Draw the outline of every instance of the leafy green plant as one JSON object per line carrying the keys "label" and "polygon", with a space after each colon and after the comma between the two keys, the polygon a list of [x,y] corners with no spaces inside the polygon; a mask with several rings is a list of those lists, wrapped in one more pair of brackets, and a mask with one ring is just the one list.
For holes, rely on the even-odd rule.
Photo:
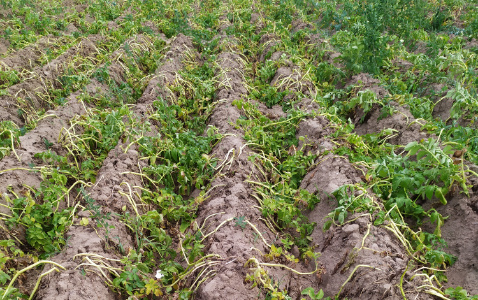
{"label": "leafy green plant", "polygon": [[14,71],[6,70],[1,70],[0,68],[0,88],[3,88],[8,87],[17,83],[21,80],[20,79],[17,71],[13,70]]}
{"label": "leafy green plant", "polygon": [[343,49],[341,52],[340,60],[344,63],[349,76],[360,73],[363,69],[363,60],[361,55],[364,51],[364,46],[358,41],[353,41],[353,44]]}
{"label": "leafy green plant", "polygon": [[[12,279],[12,276],[20,264],[22,260],[25,261],[34,262],[37,258],[30,254],[26,253],[16,246],[15,241],[11,240],[0,240],[0,247],[3,251],[0,251],[0,284],[4,287],[8,281]],[[12,295],[21,298],[25,296],[17,292],[17,294]],[[2,289],[0,289],[0,295],[2,295]]]}
{"label": "leafy green plant", "polygon": [[[147,283],[148,273],[151,273],[151,271],[147,264],[141,262],[142,254],[137,253],[133,250],[129,255],[123,258],[122,262],[125,266],[122,273],[117,277],[113,281],[113,285],[118,288],[125,290],[128,295],[141,296],[145,294],[146,290],[145,290]],[[147,289],[150,293],[157,288],[151,287],[151,283]]]}
{"label": "leafy green plant", "polygon": [[81,187],[79,192],[83,195],[83,199],[86,203],[85,210],[90,211],[90,218],[95,221],[98,228],[104,228],[106,233],[105,238],[107,242],[109,238],[109,229],[113,228],[108,222],[111,218],[111,212],[106,213],[106,214],[101,211],[101,206],[97,204],[95,200],[85,191],[83,187]]}
{"label": "leafy green plant", "polygon": [[266,299],[291,300],[289,299],[293,299],[289,296],[288,296],[286,291],[280,290],[278,283],[274,282],[273,278],[271,278],[265,269],[260,266],[254,269],[253,273],[246,275],[246,281],[252,283],[252,287],[262,287],[266,290],[267,294],[266,295]]}
{"label": "leafy green plant", "polygon": [[61,250],[66,243],[64,235],[72,221],[72,214],[73,208],[66,208],[59,211],[59,202],[65,194],[66,190],[65,186],[66,180],[65,176],[53,171],[50,179],[42,183],[39,191],[27,191],[25,196],[11,199],[7,199],[11,204],[12,217],[8,218],[7,223],[11,228],[19,224],[26,228],[26,238],[28,243],[34,248],[42,253],[41,257],[45,257]]}
{"label": "leafy green plant", "polygon": [[346,77],[346,75],[344,71],[338,68],[332,64],[330,64],[326,62],[322,62],[317,65],[315,73],[316,78],[318,82],[325,82],[329,83],[333,85],[336,85],[343,82]]}
{"label": "leafy green plant", "polygon": [[364,57],[363,66],[364,71],[375,74],[379,73],[385,61],[391,54],[387,46],[388,38],[386,35],[381,35],[381,31],[384,29],[380,15],[383,8],[383,3],[377,2],[373,5],[365,5],[365,15],[366,23],[364,35],[362,56]]}
{"label": "leafy green plant", "polygon": [[363,114],[361,118],[361,122],[363,122],[368,113],[371,111],[374,104],[384,104],[378,100],[376,96],[373,92],[369,90],[364,90],[366,91],[360,91],[356,97],[354,97],[348,101],[345,105],[345,110],[349,112],[356,109],[356,108],[360,108],[363,110]]}
{"label": "leafy green plant", "polygon": [[436,12],[432,18],[431,23],[431,28],[435,30],[441,30],[443,27],[446,21],[450,20],[451,18],[450,12],[449,12],[448,8],[446,8],[438,7]]}
{"label": "leafy green plant", "polygon": [[46,149],[49,150],[50,148],[50,146],[51,148],[54,144],[49,141],[45,138],[43,139]]}
{"label": "leafy green plant", "polygon": [[301,212],[301,207],[313,208],[319,201],[318,197],[309,193],[305,190],[299,189],[300,182],[315,158],[315,154],[306,155],[300,150],[293,151],[289,149],[296,149],[297,141],[295,134],[295,126],[290,126],[305,116],[300,112],[292,112],[288,119],[281,119],[275,122],[264,116],[252,105],[241,100],[237,100],[232,103],[247,114],[247,119],[240,119],[236,122],[245,130],[245,138],[252,143],[252,147],[262,150],[264,155],[255,155],[250,158],[253,162],[259,162],[270,174],[270,182],[264,183],[250,182],[256,184],[256,190],[261,199],[262,214],[266,217],[280,230],[290,230],[299,234],[293,237],[295,244],[303,248],[307,247],[308,237],[312,231],[314,224],[309,222]]}
{"label": "leafy green plant", "polygon": [[[286,116],[279,118],[261,113],[247,98],[233,102],[241,112],[235,134],[241,133],[254,153],[249,159],[256,171],[246,181],[253,185],[266,225],[277,232],[276,240],[261,258],[274,262],[285,260],[293,264],[299,260],[286,252],[298,246],[302,259],[317,259],[310,235],[315,226],[304,215],[321,200],[316,196],[300,188],[303,177],[321,161],[322,149],[306,143],[308,139],[296,135],[302,120],[318,115],[328,120],[323,131],[335,130],[331,135],[319,137],[334,144],[332,152],[364,171],[363,182],[342,187],[333,193],[339,205],[328,216],[326,226],[345,224],[353,212],[370,212],[376,225],[390,229],[399,237],[411,258],[431,277],[443,280],[445,270],[456,259],[446,252],[446,242],[440,238],[445,218],[433,207],[444,205],[452,193],[467,192],[470,176],[477,176],[467,162],[478,163],[478,136],[476,128],[477,50],[470,39],[478,37],[477,12],[469,0],[426,1],[422,0],[318,1],[292,0],[251,2],[234,0],[226,5],[219,0],[187,1],[180,6],[164,1],[76,1],[77,7],[87,4],[84,12],[67,11],[56,1],[0,1],[6,12],[2,16],[2,44],[8,48],[2,60],[23,47],[44,52],[25,69],[11,69],[2,66],[0,72],[0,94],[10,97],[10,87],[25,80],[36,80],[35,72],[67,50],[82,44],[94,34],[95,54],[85,57],[80,53],[60,67],[61,75],[41,83],[46,88],[32,98],[20,97],[7,105],[18,108],[19,124],[4,120],[0,125],[0,158],[16,153],[20,137],[40,121],[52,116],[43,112],[64,104],[73,92],[80,90],[76,99],[83,102],[88,113],[71,119],[71,126],[64,127],[57,144],[43,139],[47,151],[35,155],[24,171],[41,173],[43,183],[38,190],[27,187],[9,190],[5,197],[12,212],[2,216],[10,230],[21,225],[26,230],[28,242],[22,250],[27,259],[54,254],[65,245],[63,237],[75,213],[70,206],[73,195],[90,214],[89,220],[106,229],[107,239],[116,239],[108,231],[111,214],[103,214],[101,206],[82,189],[77,193],[70,187],[79,183],[85,186],[95,182],[97,172],[110,152],[119,142],[139,150],[141,189],[137,198],[146,210],[134,215],[125,210],[120,217],[134,238],[134,249],[116,249],[124,258],[113,268],[108,268],[112,279],[108,284],[124,297],[189,299],[212,272],[216,256],[205,254],[204,233],[194,221],[198,206],[207,196],[206,190],[215,174],[223,175],[209,152],[222,136],[214,128],[205,126],[215,104],[224,105],[217,88],[235,89],[227,76],[218,82],[220,70],[215,60],[221,53],[236,52],[244,67],[237,69],[249,96],[270,108],[281,105]],[[390,128],[367,135],[358,134],[351,119],[366,122],[372,110],[380,109],[380,118],[395,114],[396,103],[410,109],[423,131],[439,136],[439,140],[425,140],[403,146],[391,144],[392,137],[400,132]],[[174,79],[159,87],[164,98],[149,106],[147,114],[135,116],[130,109],[142,94],[150,76],[161,76],[154,71],[175,52],[158,34],[157,29],[173,40],[181,33],[192,38],[194,46],[182,56],[183,70],[172,73]],[[258,286],[266,299],[290,299],[278,280],[269,275],[259,261],[252,259],[246,265],[252,268],[247,280]],[[0,283],[6,283],[19,267],[16,263],[23,254],[11,241],[0,241]],[[350,77],[361,72],[371,73],[392,95],[382,99],[358,86],[347,85]],[[436,103],[447,89],[446,101],[453,101],[450,120],[437,120]],[[271,82],[281,66],[291,67],[301,79],[291,85],[282,77],[274,87]],[[322,106],[309,114],[291,108],[305,97]],[[446,291],[450,298],[475,299],[460,287]],[[260,39],[267,34],[273,35],[274,44],[259,62],[265,48]],[[323,292],[307,288],[301,294],[309,299],[323,299]],[[102,85],[97,93],[81,89],[93,79]],[[138,35],[154,40],[152,44],[125,40]],[[423,221],[436,225],[433,234],[420,230]],[[248,222],[243,215],[229,220],[241,228]],[[7,292],[9,298],[28,297],[12,287]],[[339,58],[326,62],[327,53],[339,53]],[[459,159],[451,158],[453,150],[463,151]],[[269,60],[278,51],[284,54],[276,61]],[[65,31],[71,24],[78,28],[71,34]],[[49,45],[35,44],[43,36]],[[442,86],[438,92],[430,91],[432,85]],[[199,190],[199,198],[190,197],[193,190]],[[261,234],[257,231],[253,235],[257,241]],[[402,68],[400,60],[410,62]],[[79,225],[88,225],[86,217]],[[32,104],[40,101],[41,109]]]}
{"label": "leafy green plant", "polygon": [[321,288],[316,294],[314,289],[310,287],[309,287],[302,290],[301,294],[304,295],[306,295],[310,297],[310,299],[315,300],[323,299],[324,293]]}
{"label": "leafy green plant", "polygon": [[452,299],[461,300],[474,300],[478,299],[478,295],[470,296],[466,290],[461,287],[457,287],[455,288],[449,288],[445,290],[445,294],[450,296]]}
{"label": "leafy green plant", "polygon": [[453,89],[449,90],[445,97],[449,97],[454,101],[452,107],[450,111],[450,119],[457,119],[463,117],[470,120],[471,123],[474,123],[478,121],[476,117],[478,110],[477,99],[471,95],[469,91],[457,83],[457,86]]}
{"label": "leafy green plant", "polygon": [[235,226],[237,226],[241,228],[242,230],[244,229],[246,225],[245,218],[244,216],[234,217],[235,222]]}
{"label": "leafy green plant", "polygon": [[270,83],[270,82],[273,78],[275,75],[277,71],[277,66],[275,62],[269,60],[265,62],[265,63],[260,69],[258,72],[259,78],[263,83]]}
{"label": "leafy green plant", "polygon": [[[430,139],[422,142],[411,142],[404,149],[409,153],[404,157],[393,154],[385,159],[378,161],[375,167],[374,175],[378,178],[391,178],[391,184],[375,188],[377,193],[383,198],[388,199],[387,206],[389,207],[396,203],[404,214],[414,216],[419,220],[423,217],[425,213],[414,197],[420,196],[431,200],[434,196],[444,205],[447,201],[445,197],[447,195],[455,181],[459,182],[467,193],[466,183],[461,176],[457,165],[455,165],[449,155],[453,153],[451,146],[447,146],[442,151],[437,140]],[[410,158],[416,155],[416,162]]]}

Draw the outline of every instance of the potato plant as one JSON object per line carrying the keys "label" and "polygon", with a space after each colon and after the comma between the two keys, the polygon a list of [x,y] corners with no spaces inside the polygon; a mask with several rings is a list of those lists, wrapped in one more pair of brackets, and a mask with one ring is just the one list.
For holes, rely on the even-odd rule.
{"label": "potato plant", "polygon": [[406,0],[377,1],[229,0],[186,1],[180,5],[172,1],[106,0],[0,1],[0,197],[0,298],[5,299],[48,299],[64,296],[63,283],[69,292],[107,299],[221,299],[225,297],[268,299],[373,299],[392,296],[407,299],[476,299],[477,274],[468,252],[477,245],[465,237],[477,232],[455,234],[460,218],[471,224],[477,219],[478,150],[477,9],[473,0],[442,1]]}

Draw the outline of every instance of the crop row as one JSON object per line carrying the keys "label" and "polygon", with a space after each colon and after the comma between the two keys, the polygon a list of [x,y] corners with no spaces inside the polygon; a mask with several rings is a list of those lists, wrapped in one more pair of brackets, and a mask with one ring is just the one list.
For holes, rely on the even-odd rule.
{"label": "crop row", "polygon": [[[472,264],[457,256],[464,239],[451,235],[454,215],[446,222],[449,203],[462,202],[468,223],[476,220],[472,210],[477,175],[476,87],[476,48],[472,46],[474,8],[462,13],[454,3],[429,15],[437,6],[432,2],[409,6],[395,0],[386,7],[380,2],[314,3],[296,0],[276,2],[220,1],[191,2],[180,7],[159,1],[126,1],[100,9],[104,1],[80,1],[84,10],[69,17],[54,9],[44,13],[75,24],[78,33],[32,39],[27,47],[10,51],[2,58],[6,76],[2,96],[0,187],[3,196],[0,204],[2,261],[0,268],[1,293],[10,297],[64,298],[169,297],[215,299],[227,297],[280,299],[329,297],[380,299],[384,297],[454,298],[458,293],[468,296],[462,288],[442,289],[448,268],[453,276],[462,270],[472,271]],[[29,8],[12,1],[12,21],[30,22]],[[387,18],[390,7],[398,7],[405,23]],[[473,292],[473,281],[452,278],[451,286],[462,285]],[[46,54],[36,49],[51,40],[53,53]],[[35,58],[29,63],[15,61],[28,52]],[[457,248],[448,254],[445,245],[449,237]],[[49,33],[49,22],[40,35]]]}

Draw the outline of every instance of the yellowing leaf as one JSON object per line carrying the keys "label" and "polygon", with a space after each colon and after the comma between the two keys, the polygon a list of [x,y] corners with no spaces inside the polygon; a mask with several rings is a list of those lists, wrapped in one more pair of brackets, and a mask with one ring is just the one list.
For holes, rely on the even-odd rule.
{"label": "yellowing leaf", "polygon": [[88,218],[83,217],[80,222],[79,224],[83,226],[87,226],[89,223],[89,222]]}

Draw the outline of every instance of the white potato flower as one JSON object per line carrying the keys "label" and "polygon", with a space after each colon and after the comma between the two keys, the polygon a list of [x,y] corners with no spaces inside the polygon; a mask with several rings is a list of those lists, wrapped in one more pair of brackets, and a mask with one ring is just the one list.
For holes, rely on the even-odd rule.
{"label": "white potato flower", "polygon": [[157,270],[156,275],[155,274],[156,279],[160,279],[164,277],[164,274],[161,273],[161,270]]}

